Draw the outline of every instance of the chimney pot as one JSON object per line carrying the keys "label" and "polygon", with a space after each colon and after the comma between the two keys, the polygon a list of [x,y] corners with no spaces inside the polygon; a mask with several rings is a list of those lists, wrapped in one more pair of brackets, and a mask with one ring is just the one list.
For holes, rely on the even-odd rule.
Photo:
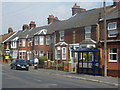
{"label": "chimney pot", "polygon": [[12,33],[13,31],[14,30],[10,27],[9,26],[8,33]]}
{"label": "chimney pot", "polygon": [[31,21],[29,25],[31,30],[31,28],[33,28],[37,27],[36,26],[35,22],[33,21]]}

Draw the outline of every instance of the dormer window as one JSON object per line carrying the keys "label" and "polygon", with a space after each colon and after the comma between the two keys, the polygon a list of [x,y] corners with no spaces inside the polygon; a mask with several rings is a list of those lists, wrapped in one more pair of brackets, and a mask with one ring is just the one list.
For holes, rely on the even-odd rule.
{"label": "dormer window", "polygon": [[61,31],[60,34],[60,41],[64,41],[64,31]]}
{"label": "dormer window", "polygon": [[113,23],[109,23],[108,26],[108,37],[116,37],[117,35],[117,29],[116,31],[117,27],[117,23],[115,22],[111,22]]}

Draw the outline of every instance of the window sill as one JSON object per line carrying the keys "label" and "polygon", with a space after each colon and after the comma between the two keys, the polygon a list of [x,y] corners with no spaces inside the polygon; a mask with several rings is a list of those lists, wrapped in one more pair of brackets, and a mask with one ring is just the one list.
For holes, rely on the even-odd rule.
{"label": "window sill", "polygon": [[109,36],[108,34],[108,38],[117,37],[117,35],[113,36]]}
{"label": "window sill", "polygon": [[117,60],[109,60],[109,63],[117,63]]}

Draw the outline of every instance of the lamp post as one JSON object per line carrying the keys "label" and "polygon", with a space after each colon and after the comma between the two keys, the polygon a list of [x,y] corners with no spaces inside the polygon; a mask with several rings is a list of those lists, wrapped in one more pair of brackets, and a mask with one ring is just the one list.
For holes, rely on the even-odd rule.
{"label": "lamp post", "polygon": [[106,49],[107,45],[106,40],[107,40],[106,33],[106,4],[105,0],[104,1],[104,76],[107,76],[107,54]]}
{"label": "lamp post", "polygon": [[71,59],[72,63],[71,68],[73,72],[73,65],[74,61],[73,54],[74,46],[72,44],[71,51]]}

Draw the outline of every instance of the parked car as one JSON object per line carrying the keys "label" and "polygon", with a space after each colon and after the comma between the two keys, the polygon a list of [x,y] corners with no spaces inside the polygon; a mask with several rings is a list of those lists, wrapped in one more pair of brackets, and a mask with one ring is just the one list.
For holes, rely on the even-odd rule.
{"label": "parked car", "polygon": [[17,59],[15,60],[13,60],[10,65],[11,69],[16,69],[14,70],[20,69],[24,69],[28,71],[29,70],[29,66],[27,62],[25,60]]}
{"label": "parked car", "polygon": [[[34,63],[35,57],[31,58],[31,59],[26,61],[30,66],[34,65]],[[38,57],[38,59],[39,59],[39,58]]]}

